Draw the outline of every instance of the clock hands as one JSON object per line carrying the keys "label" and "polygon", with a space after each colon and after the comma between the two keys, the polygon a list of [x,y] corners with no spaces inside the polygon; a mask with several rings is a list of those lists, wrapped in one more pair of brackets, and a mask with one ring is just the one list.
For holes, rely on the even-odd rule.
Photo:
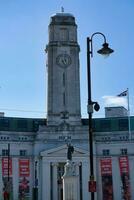
{"label": "clock hands", "polygon": [[61,61],[63,65],[68,65],[68,60],[65,58],[61,58]]}

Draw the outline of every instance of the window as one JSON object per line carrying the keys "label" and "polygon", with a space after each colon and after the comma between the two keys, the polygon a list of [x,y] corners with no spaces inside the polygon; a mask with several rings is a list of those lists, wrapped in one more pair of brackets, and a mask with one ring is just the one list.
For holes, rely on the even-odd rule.
{"label": "window", "polygon": [[127,149],[126,148],[124,149],[119,150],[121,151],[121,155],[127,155]]}
{"label": "window", "polygon": [[2,149],[2,156],[8,156],[8,149]]}
{"label": "window", "polygon": [[109,156],[110,154],[110,150],[108,149],[103,149],[102,153],[103,151],[103,156]]}
{"label": "window", "polygon": [[123,131],[128,130],[128,119],[120,119],[118,122],[119,130],[121,131],[125,130]]}
{"label": "window", "polygon": [[17,123],[17,127],[20,128],[27,128],[27,120],[18,120]]}
{"label": "window", "polygon": [[37,131],[39,126],[39,122],[37,121],[33,121],[33,130],[36,131]]}
{"label": "window", "polygon": [[0,127],[5,128],[9,128],[9,120],[7,119],[1,119],[0,122]]}
{"label": "window", "polygon": [[27,150],[20,150],[20,156],[26,156],[27,154]]}
{"label": "window", "polygon": [[130,138],[127,136],[120,136],[120,140],[124,140],[122,141],[127,140]]}
{"label": "window", "polygon": [[100,121],[100,127],[102,131],[110,131],[111,127],[111,121],[109,120],[104,120]]}

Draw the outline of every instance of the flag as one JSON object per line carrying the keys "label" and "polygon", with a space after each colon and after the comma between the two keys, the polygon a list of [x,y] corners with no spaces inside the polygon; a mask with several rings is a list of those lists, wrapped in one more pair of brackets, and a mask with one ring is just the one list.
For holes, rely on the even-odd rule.
{"label": "flag", "polygon": [[132,137],[131,133],[131,129],[130,116],[130,111],[129,98],[129,90],[127,87],[127,90],[126,90],[116,96],[119,97],[126,97],[127,95],[127,101],[128,107],[127,111],[128,109],[128,123],[129,135],[129,139],[133,138]]}
{"label": "flag", "polygon": [[128,90],[126,90],[121,93],[116,96],[119,97],[127,96],[128,92]]}

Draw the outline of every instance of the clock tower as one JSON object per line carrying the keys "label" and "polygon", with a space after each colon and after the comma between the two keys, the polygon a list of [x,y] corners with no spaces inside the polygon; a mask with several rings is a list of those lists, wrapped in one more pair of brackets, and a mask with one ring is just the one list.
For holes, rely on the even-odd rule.
{"label": "clock tower", "polygon": [[47,70],[48,86],[47,91],[48,89],[47,100],[47,119],[48,125],[57,125],[63,122],[74,125],[77,125],[81,123],[81,119],[80,96],[80,81],[79,72],[80,68],[79,63],[79,54],[80,48],[77,41],[77,27],[74,16],[70,14],[62,12],[63,13],[58,13],[51,17],[51,20],[49,26],[49,41],[46,47],[47,59]]}

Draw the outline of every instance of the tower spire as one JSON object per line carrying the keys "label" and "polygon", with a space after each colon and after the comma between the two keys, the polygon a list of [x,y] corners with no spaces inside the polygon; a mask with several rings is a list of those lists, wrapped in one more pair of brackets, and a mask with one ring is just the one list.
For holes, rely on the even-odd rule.
{"label": "tower spire", "polygon": [[[47,110],[47,125],[58,125],[63,123],[70,124],[81,124],[80,96],[80,92],[79,69],[79,46],[77,40],[77,27],[74,16],[68,13],[64,13],[64,9],[65,8],[61,7],[61,12],[51,17],[49,29],[49,39],[47,47],[47,56],[48,60],[47,64],[48,74],[47,73],[48,79],[48,87]],[[64,40],[64,44],[61,49],[61,46]],[[64,29],[62,28],[64,24]]]}

